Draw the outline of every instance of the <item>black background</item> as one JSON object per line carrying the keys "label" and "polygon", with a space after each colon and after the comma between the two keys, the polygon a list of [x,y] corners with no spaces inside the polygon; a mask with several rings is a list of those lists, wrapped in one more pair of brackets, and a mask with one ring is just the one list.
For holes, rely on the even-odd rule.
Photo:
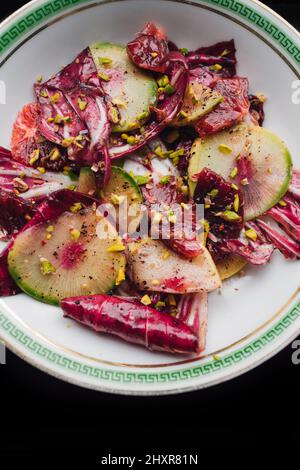
{"label": "black background", "polygon": [[[283,456],[287,451],[299,449],[300,437],[299,426],[300,366],[294,366],[291,361],[292,347],[288,346],[279,354],[259,367],[243,376],[209,389],[177,396],[146,398],[117,396],[85,390],[57,380],[33,368],[8,351],[7,365],[0,368],[0,460],[9,453],[16,459],[24,451],[33,451],[37,462],[52,461],[60,465],[62,456],[68,461],[84,461],[96,469],[100,456],[110,452],[116,455],[140,455],[155,451],[159,453],[172,452],[182,453],[187,450],[200,454],[202,460],[208,454],[212,463],[219,454],[219,449],[227,449],[227,455],[233,455],[237,449],[246,448],[251,451],[258,448]],[[296,27],[300,30],[300,1],[265,1]],[[20,1],[1,2],[0,13],[3,18],[25,3]],[[252,452],[247,452],[241,466],[252,456]]]}

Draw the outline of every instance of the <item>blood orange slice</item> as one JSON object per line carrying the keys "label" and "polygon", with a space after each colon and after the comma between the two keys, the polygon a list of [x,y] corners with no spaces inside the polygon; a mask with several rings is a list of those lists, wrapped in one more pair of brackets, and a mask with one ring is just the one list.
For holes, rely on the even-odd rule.
{"label": "blood orange slice", "polygon": [[24,164],[28,164],[29,162],[30,156],[35,149],[40,136],[38,129],[39,108],[39,104],[35,103],[31,103],[25,105],[18,115],[13,127],[11,142],[11,147],[13,158],[18,161]]}

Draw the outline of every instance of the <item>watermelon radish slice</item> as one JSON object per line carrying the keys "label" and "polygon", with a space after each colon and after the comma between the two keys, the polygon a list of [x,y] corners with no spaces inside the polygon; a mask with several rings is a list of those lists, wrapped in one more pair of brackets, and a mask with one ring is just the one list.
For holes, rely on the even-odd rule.
{"label": "watermelon radish slice", "polygon": [[[292,163],[290,153],[281,139],[268,130],[257,126],[250,128],[244,123],[228,131],[224,131],[213,136],[208,137],[204,140],[196,139],[191,150],[191,157],[189,167],[189,179],[193,184],[197,179],[197,174],[205,167],[214,171],[227,180],[239,187],[243,191],[245,220],[250,220],[264,213],[276,204],[284,195],[288,189],[291,179]],[[195,187],[192,183],[191,191]]]}
{"label": "watermelon radish slice", "polygon": [[221,282],[216,267],[207,249],[203,246],[203,251],[198,257],[191,259],[185,259],[167,248],[163,243],[157,240],[146,239],[144,240],[130,243],[128,256],[129,276],[132,282],[141,290],[148,290],[158,292],[185,294],[205,291],[209,292],[221,287]]}
{"label": "watermelon radish slice", "polygon": [[157,85],[155,80],[149,75],[139,69],[130,61],[125,47],[119,44],[107,43],[101,43],[92,45],[90,49],[101,80],[104,91],[112,99],[112,103],[117,106],[119,114],[119,120],[116,122],[113,130],[117,132],[123,132],[138,129],[140,125],[150,114],[150,107],[156,104],[157,96]]}
{"label": "watermelon radish slice", "polygon": [[[121,241],[115,230],[107,220],[99,218],[95,203],[86,208],[86,204],[80,202],[82,195],[75,192],[72,196],[74,201],[78,198],[78,202],[74,202],[69,206],[69,210],[64,210],[63,204],[59,205],[59,201],[54,200],[53,207],[49,207],[49,203],[44,203],[34,218],[17,237],[8,255],[8,264],[10,275],[16,283],[24,292],[38,300],[58,306],[60,299],[70,296],[86,295],[107,293],[113,288],[118,277],[125,270],[125,257],[122,251],[114,251],[112,247],[121,246]],[[94,199],[83,196],[84,200],[93,203]],[[51,218],[47,217],[47,213],[57,215]],[[110,236],[103,237],[104,232]]]}

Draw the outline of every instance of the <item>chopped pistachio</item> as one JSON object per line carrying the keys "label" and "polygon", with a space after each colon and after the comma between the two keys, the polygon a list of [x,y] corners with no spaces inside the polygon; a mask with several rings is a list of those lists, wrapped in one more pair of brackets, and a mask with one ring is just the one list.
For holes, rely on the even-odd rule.
{"label": "chopped pistachio", "polygon": [[45,98],[49,98],[47,97],[49,96],[46,90],[42,90],[41,92],[41,96]]}
{"label": "chopped pistachio", "polygon": [[52,238],[52,234],[47,234],[46,237],[47,240],[50,240]]}
{"label": "chopped pistachio", "polygon": [[225,144],[220,144],[219,147],[219,151],[225,154],[230,154],[232,152],[232,148],[228,146]]}
{"label": "chopped pistachio", "polygon": [[170,84],[169,84],[165,86],[164,91],[166,93],[169,95],[173,94],[175,92],[175,88]]}
{"label": "chopped pistachio", "polygon": [[31,154],[30,157],[29,162],[31,166],[38,161],[40,153],[39,149],[35,149]]}
{"label": "chopped pistachio", "polygon": [[264,103],[267,99],[267,97],[262,93],[257,93],[256,95],[261,102]]}
{"label": "chopped pistachio", "polygon": [[126,102],[122,100],[116,98],[112,100],[112,104],[113,104],[119,107],[120,108],[128,109],[126,108],[128,107]]}
{"label": "chopped pistachio", "polygon": [[182,148],[178,148],[180,149],[174,151],[169,154],[169,157],[172,159],[182,156],[185,154],[185,150],[182,146]]}
{"label": "chopped pistachio", "polygon": [[170,256],[170,252],[166,250],[164,250],[162,255],[162,259],[165,260],[167,260]]}
{"label": "chopped pistachio", "polygon": [[70,233],[71,234],[71,238],[73,241],[77,241],[80,237],[81,234],[79,230],[77,229],[72,229]]}
{"label": "chopped pistachio", "polygon": [[117,252],[121,252],[125,251],[126,247],[123,244],[119,243],[120,244],[116,244],[111,246],[107,249],[107,252],[112,253]]}
{"label": "chopped pistachio", "polygon": [[212,198],[214,198],[219,194],[219,190],[217,189],[212,189],[209,193],[208,191],[208,195]]}
{"label": "chopped pistachio", "polygon": [[185,195],[188,195],[189,189],[187,185],[182,185],[180,188],[181,192]]}
{"label": "chopped pistachio", "polygon": [[190,52],[189,51],[187,48],[182,48],[178,50],[182,53],[180,54],[186,55]]}
{"label": "chopped pistachio", "polygon": [[128,130],[132,130],[136,128],[138,125],[139,127],[139,123],[135,121],[136,122],[129,122],[127,125]]}
{"label": "chopped pistachio", "polygon": [[110,81],[110,78],[107,74],[103,73],[98,73],[99,78],[104,81],[106,82]]}
{"label": "chopped pistachio", "polygon": [[37,169],[41,174],[45,174],[46,173],[46,169],[43,167],[37,167]]}
{"label": "chopped pistachio", "polygon": [[168,76],[166,75],[164,75],[158,79],[157,82],[159,86],[160,87],[164,88],[165,87],[170,83],[169,80]]}
{"label": "chopped pistachio", "polygon": [[224,220],[230,222],[237,222],[241,220],[241,217],[235,212],[229,210],[225,210],[225,211],[217,213],[216,215],[220,217]]}
{"label": "chopped pistachio", "polygon": [[162,308],[166,306],[166,303],[162,301],[159,301],[155,304],[154,308],[160,310],[158,309]]}
{"label": "chopped pistachio", "polygon": [[173,211],[170,211],[168,217],[169,222],[173,224],[175,224],[177,219],[176,216]]}
{"label": "chopped pistachio", "polygon": [[116,282],[115,281],[116,286],[120,285],[126,278],[125,274],[125,270],[124,268],[120,268],[117,275]]}
{"label": "chopped pistachio", "polygon": [[221,361],[222,360],[220,356],[216,355],[214,355],[212,356],[215,361]]}
{"label": "chopped pistachio", "polygon": [[112,123],[117,124],[118,124],[120,120],[118,111],[115,107],[111,107],[109,110],[109,118]]}
{"label": "chopped pistachio", "polygon": [[168,184],[170,180],[170,176],[168,175],[163,176],[160,180],[160,182],[163,186],[164,185]]}
{"label": "chopped pistachio", "polygon": [[129,136],[125,133],[123,133],[122,132],[121,137],[123,140],[127,140]]}
{"label": "chopped pistachio", "polygon": [[239,196],[237,192],[234,197],[233,207],[235,212],[238,212],[239,208]]}
{"label": "chopped pistachio", "polygon": [[130,145],[134,145],[138,143],[139,142],[139,138],[134,136],[129,136],[127,139],[127,143]]}
{"label": "chopped pistachio", "polygon": [[280,200],[279,203],[279,205],[283,207],[287,206],[287,204],[284,200]]}
{"label": "chopped pistachio", "polygon": [[75,141],[74,137],[68,137],[70,138],[66,138],[62,140],[62,146],[66,148],[70,147]]}
{"label": "chopped pistachio", "polygon": [[13,184],[15,188],[19,190],[20,192],[24,192],[28,190],[29,188],[28,184],[22,180],[23,179],[19,177],[15,177],[13,180]]}
{"label": "chopped pistachio", "polygon": [[177,118],[180,119],[184,119],[188,117],[188,116],[187,112],[186,112],[182,110],[177,114]]}
{"label": "chopped pistachio", "polygon": [[60,152],[58,148],[54,148],[51,152],[50,155],[50,159],[51,161],[55,161],[59,160],[59,159],[61,156]]}
{"label": "chopped pistachio", "polygon": [[56,228],[52,225],[50,226],[48,226],[46,230],[48,233],[53,233],[55,229]]}
{"label": "chopped pistachio", "polygon": [[138,175],[134,175],[136,176],[133,176],[137,184],[140,186],[147,184],[150,180],[150,177],[148,176]]}
{"label": "chopped pistachio", "polygon": [[82,208],[82,204],[78,202],[74,203],[70,208],[70,210],[72,213],[76,213],[79,212]]}
{"label": "chopped pistachio", "polygon": [[229,54],[231,52],[227,49],[223,50],[223,52],[219,55],[222,57],[223,57]]}
{"label": "chopped pistachio", "polygon": [[231,172],[230,175],[231,178],[233,179],[237,176],[238,172],[238,168],[236,167],[234,167]]}
{"label": "chopped pistachio", "polygon": [[112,65],[112,59],[111,59],[108,57],[98,57],[98,61],[100,66],[103,65],[108,65],[108,66]]}
{"label": "chopped pistachio", "polygon": [[56,273],[56,269],[50,261],[45,258],[41,258],[40,261],[40,266],[41,272],[44,276]]}
{"label": "chopped pistachio", "polygon": [[222,70],[223,67],[219,64],[215,64],[211,66],[210,65],[210,70],[214,71],[218,71]]}
{"label": "chopped pistachio", "polygon": [[60,93],[56,92],[58,93],[56,93],[52,96],[50,100],[52,104],[53,103],[54,104],[58,102],[61,97]]}
{"label": "chopped pistachio", "polygon": [[238,186],[236,184],[232,183],[231,186],[232,189],[237,190],[238,190]]}
{"label": "chopped pistachio", "polygon": [[177,156],[173,158],[173,163],[176,167],[179,163],[179,157]]}
{"label": "chopped pistachio", "polygon": [[87,101],[84,100],[79,97],[77,101],[77,103],[79,107],[80,110],[83,111],[85,110],[88,104]]}
{"label": "chopped pistachio", "polygon": [[149,296],[148,295],[144,295],[141,299],[142,300],[140,300],[142,304],[146,306],[150,305],[152,301],[151,300]]}
{"label": "chopped pistachio", "polygon": [[245,230],[245,236],[253,241],[256,241],[258,236],[256,231],[254,229],[250,228],[250,229]]}
{"label": "chopped pistachio", "polygon": [[118,196],[120,195],[112,194],[110,198],[110,200],[112,203],[112,204],[116,205],[120,205],[125,201],[126,197],[127,196],[122,195]]}
{"label": "chopped pistachio", "polygon": [[37,79],[37,83],[40,83],[38,84],[42,83],[43,79],[43,76],[39,76]]}
{"label": "chopped pistachio", "polygon": [[210,230],[210,225],[208,221],[206,220],[204,220],[204,230],[207,234]]}
{"label": "chopped pistachio", "polygon": [[137,120],[139,121],[147,119],[149,116],[149,112],[146,111],[137,116]]}

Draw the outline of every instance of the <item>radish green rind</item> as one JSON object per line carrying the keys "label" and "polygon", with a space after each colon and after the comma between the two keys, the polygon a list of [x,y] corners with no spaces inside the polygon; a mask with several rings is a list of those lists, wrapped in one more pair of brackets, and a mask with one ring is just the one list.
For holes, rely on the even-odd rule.
{"label": "radish green rind", "polygon": [[[250,128],[244,123],[228,131],[224,131],[203,140],[197,138],[192,146],[188,172],[190,190],[192,195],[196,185],[196,174],[206,167],[211,169],[230,182],[238,185],[243,192],[244,198],[245,220],[251,220],[264,213],[280,201],[288,189],[291,180],[292,168],[292,161],[290,153],[282,140],[270,131],[259,126]],[[246,163],[247,171],[244,175],[240,166],[242,160]],[[238,168],[238,174],[233,173],[234,168]]]}
{"label": "radish green rind", "polygon": [[[121,240],[114,228],[106,221],[98,217],[94,209],[89,208],[78,213],[65,212],[59,217],[49,223],[43,223],[30,227],[18,235],[8,256],[8,264],[10,275],[23,292],[40,301],[54,305],[58,305],[61,299],[67,296],[100,294],[110,292],[114,287],[120,271],[125,270],[125,255],[121,252],[109,252],[108,249],[115,245],[121,245]],[[55,269],[54,273],[45,274],[41,267],[42,260],[48,260]],[[110,237],[101,237],[105,223],[109,226]],[[76,241],[71,237],[74,230],[80,232],[80,236]],[[47,239],[49,226],[54,227],[51,238]]]}

